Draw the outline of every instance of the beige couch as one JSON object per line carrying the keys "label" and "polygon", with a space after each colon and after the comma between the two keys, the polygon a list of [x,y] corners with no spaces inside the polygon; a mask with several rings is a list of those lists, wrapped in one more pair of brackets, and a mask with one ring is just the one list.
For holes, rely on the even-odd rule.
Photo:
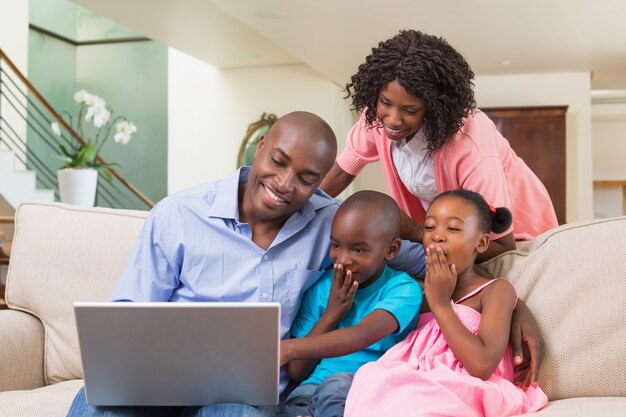
{"label": "beige couch", "polygon": [[[49,417],[64,416],[75,394],[82,385],[82,375],[71,302],[78,300],[106,300],[123,267],[145,217],[145,212],[104,209],[84,209],[55,203],[26,203],[17,210],[16,228],[7,283],[7,301],[10,309],[0,311],[0,417]],[[542,235],[520,250],[505,254],[483,265],[494,274],[509,277],[536,316],[546,339],[546,354],[539,381],[551,400],[549,407],[536,416],[626,416],[626,217],[564,226]]]}

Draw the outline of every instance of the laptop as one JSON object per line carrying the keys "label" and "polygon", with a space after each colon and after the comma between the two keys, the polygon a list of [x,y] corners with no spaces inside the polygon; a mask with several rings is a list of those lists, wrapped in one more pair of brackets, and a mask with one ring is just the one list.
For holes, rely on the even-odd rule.
{"label": "laptop", "polygon": [[85,381],[87,404],[95,405],[199,406],[218,403],[243,403],[251,405],[276,405],[279,400],[280,303],[174,302],[75,302],[74,308]]}

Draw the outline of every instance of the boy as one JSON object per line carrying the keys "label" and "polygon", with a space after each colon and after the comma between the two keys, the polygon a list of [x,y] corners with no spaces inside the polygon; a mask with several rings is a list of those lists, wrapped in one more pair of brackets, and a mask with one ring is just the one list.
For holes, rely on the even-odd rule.
{"label": "boy", "polygon": [[398,206],[390,196],[374,191],[362,191],[351,196],[340,206],[333,220],[329,255],[335,266],[305,293],[298,315],[291,329],[292,338],[281,342],[281,363],[287,363],[291,380],[300,381],[309,375],[288,397],[281,411],[281,416],[343,416],[345,400],[354,373],[364,363],[377,360],[386,350],[403,339],[415,327],[422,300],[422,291],[418,283],[405,273],[393,270],[386,263],[397,255],[400,245],[399,233],[400,213]]}

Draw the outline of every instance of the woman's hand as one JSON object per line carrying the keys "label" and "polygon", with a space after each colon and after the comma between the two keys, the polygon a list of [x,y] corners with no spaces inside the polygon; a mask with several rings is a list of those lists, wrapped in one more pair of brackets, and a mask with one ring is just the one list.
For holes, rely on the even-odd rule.
{"label": "woman's hand", "polygon": [[544,341],[537,323],[534,317],[528,308],[522,300],[518,300],[512,319],[511,326],[510,341],[514,357],[515,372],[519,372],[515,379],[515,383],[523,389],[525,389],[530,385],[536,386],[539,374],[539,369],[543,358],[544,346]]}
{"label": "woman's hand", "polygon": [[431,244],[426,250],[426,272],[424,292],[428,302],[431,311],[439,306],[450,304],[450,300],[455,288],[458,275],[454,264],[449,265],[442,249]]}
{"label": "woman's hand", "polygon": [[353,280],[351,270],[345,270],[341,264],[334,264],[333,271],[333,277],[327,306],[324,313],[330,321],[337,323],[351,308],[358,286],[358,282]]}

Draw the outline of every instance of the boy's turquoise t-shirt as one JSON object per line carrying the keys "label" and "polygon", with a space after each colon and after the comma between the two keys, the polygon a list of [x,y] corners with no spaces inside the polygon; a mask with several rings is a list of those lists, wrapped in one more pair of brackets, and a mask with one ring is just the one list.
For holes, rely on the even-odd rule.
{"label": "boy's turquoise t-shirt", "polygon": [[[405,273],[386,267],[377,281],[366,287],[357,291],[351,309],[339,322],[337,329],[349,327],[356,325],[365,317],[376,309],[382,309],[387,311],[395,317],[399,325],[396,332],[360,351],[345,356],[322,359],[313,372],[302,384],[319,384],[330,375],[340,372],[355,373],[359,367],[368,362],[375,361],[379,358],[391,347],[405,338],[408,333],[415,329],[422,300],[422,290],[420,286],[415,280]],[[307,335],[322,315],[327,305],[332,281],[333,270],[329,269],[304,295],[298,315],[293,324],[291,330],[292,337],[303,337]]]}

